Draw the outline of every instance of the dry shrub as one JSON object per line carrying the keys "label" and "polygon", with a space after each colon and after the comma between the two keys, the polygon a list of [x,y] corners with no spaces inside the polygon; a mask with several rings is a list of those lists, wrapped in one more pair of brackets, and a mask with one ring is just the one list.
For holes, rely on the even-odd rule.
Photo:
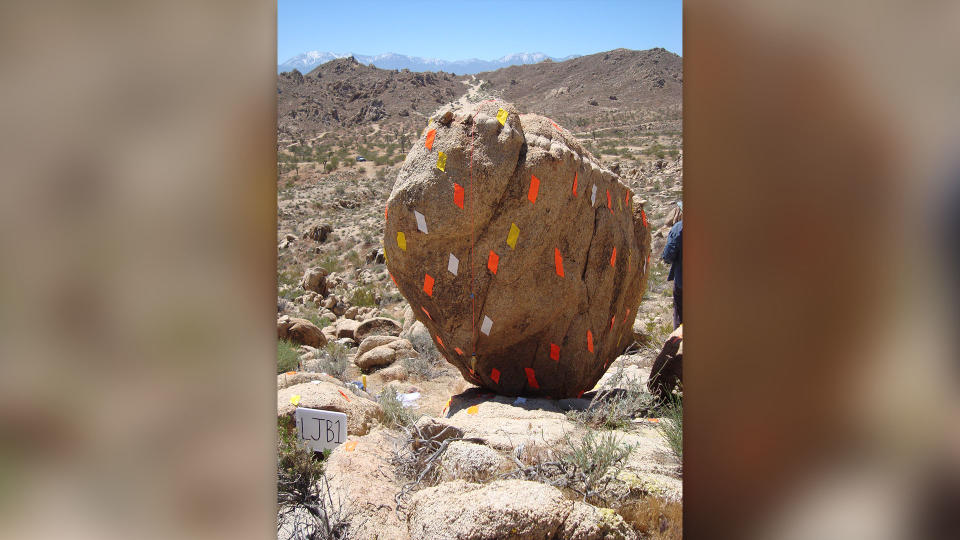
{"label": "dry shrub", "polygon": [[682,540],[682,506],[681,502],[650,496],[646,496],[637,501],[630,502],[617,509],[622,518],[629,524],[644,538],[655,540]]}

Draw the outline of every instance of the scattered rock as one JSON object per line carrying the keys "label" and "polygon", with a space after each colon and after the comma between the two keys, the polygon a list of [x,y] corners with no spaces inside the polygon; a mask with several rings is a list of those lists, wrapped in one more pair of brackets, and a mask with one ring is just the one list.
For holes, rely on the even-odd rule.
{"label": "scattered rock", "polygon": [[[476,121],[437,122],[432,150],[421,143],[412,146],[387,204],[389,211],[384,233],[389,268],[400,290],[438,345],[438,350],[468,381],[502,394],[572,397],[592,387],[610,364],[632,341],[631,325],[646,285],[646,260],[650,252],[650,235],[646,221],[632,205],[632,193],[613,173],[601,167],[574,137],[548,119],[534,114],[520,115],[514,106],[501,102],[481,102],[456,113]],[[470,165],[465,149],[472,144],[472,172],[475,183],[485,188],[469,195],[477,202],[469,220],[454,201],[450,181],[465,175]],[[468,271],[469,252],[474,244],[483,255],[476,274]],[[468,283],[474,284],[476,310],[466,308]],[[494,118],[501,107],[509,113],[504,126]],[[437,168],[438,151],[446,153],[445,172]],[[481,353],[472,367],[470,354],[476,342]],[[575,174],[578,180],[575,196],[570,189]],[[473,143],[471,123],[480,129]],[[475,238],[463,231],[474,230]]]}
{"label": "scattered rock", "polygon": [[[415,426],[420,433],[427,439],[435,440],[438,443],[450,438],[460,438],[464,436],[464,431],[445,419],[423,416],[415,422]],[[419,449],[420,445],[416,439],[413,443],[414,449]]]}
{"label": "scattered rock", "polygon": [[297,371],[292,373],[282,373],[277,376],[277,389],[285,388],[299,384],[316,380],[325,381],[335,383],[336,379],[328,375],[320,373],[312,372]]}
{"label": "scattered rock", "polygon": [[393,381],[406,381],[408,377],[408,372],[401,363],[396,363],[388,367],[378,371],[376,373],[384,382]]}
{"label": "scattered rock", "polygon": [[311,227],[303,236],[304,239],[310,239],[322,243],[326,241],[329,235],[333,230],[332,226],[325,224],[319,224]]}
{"label": "scattered rock", "polygon": [[320,329],[314,325],[311,321],[299,318],[292,318],[286,315],[282,315],[277,321],[278,339],[286,339],[293,342],[314,347],[322,347],[326,345],[327,339]]}
{"label": "scattered rock", "polygon": [[358,307],[352,306],[345,311],[344,318],[357,320],[359,311]]}
{"label": "scattered rock", "polygon": [[440,465],[441,479],[445,481],[461,479],[469,481],[485,482],[490,479],[504,467],[507,463],[506,459],[496,451],[484,445],[463,441],[455,441],[450,444],[442,455]]}
{"label": "scattered rock", "polygon": [[336,325],[329,325],[324,327],[321,331],[328,342],[332,342],[337,339],[336,330]]}
{"label": "scattered rock", "polygon": [[362,341],[368,336],[377,335],[399,336],[402,330],[400,324],[389,318],[378,317],[364,321],[355,329],[354,334],[356,341]]}
{"label": "scattered rock", "polygon": [[339,319],[336,324],[337,338],[347,338],[354,339],[356,329],[360,326],[360,322],[349,319]]}
{"label": "scattered rock", "polygon": [[313,267],[306,271],[301,281],[300,285],[307,291],[313,291],[322,296],[327,295],[327,286],[326,281],[327,271],[320,267]]}
{"label": "scattered rock", "polygon": [[353,362],[363,371],[368,371],[373,368],[388,365],[392,363],[396,360],[396,351],[388,346],[384,345],[375,347],[362,355],[358,355]]}
{"label": "scattered rock", "polygon": [[[303,407],[327,410],[345,413],[347,417],[347,427],[349,435],[362,435],[368,432],[373,425],[382,418],[382,410],[379,404],[369,398],[355,393],[342,385],[327,381],[311,381],[280,389],[277,396],[278,416],[292,416],[297,407]],[[300,396],[297,404],[290,402],[294,396]]]}
{"label": "scattered rock", "polygon": [[359,356],[372,349],[379,346],[388,344],[401,338],[394,336],[386,336],[374,335],[368,337],[361,341],[360,345],[356,353]]}
{"label": "scattered rock", "polygon": [[352,338],[345,337],[339,338],[334,342],[340,345],[347,348],[354,348],[358,345]]}

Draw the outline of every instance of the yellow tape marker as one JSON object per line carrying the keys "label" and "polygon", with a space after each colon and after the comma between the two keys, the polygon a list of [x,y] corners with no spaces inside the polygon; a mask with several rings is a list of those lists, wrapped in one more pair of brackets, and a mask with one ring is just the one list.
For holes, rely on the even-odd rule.
{"label": "yellow tape marker", "polygon": [[399,248],[404,251],[406,250],[406,243],[405,234],[402,232],[398,232],[397,235],[397,243]]}
{"label": "yellow tape marker", "polygon": [[511,249],[515,248],[518,238],[519,234],[519,230],[515,223],[512,222],[510,230],[508,234],[506,242],[510,247]]}
{"label": "yellow tape marker", "polygon": [[294,405],[298,405],[301,400],[301,395],[295,395],[291,397],[290,402],[290,403]]}
{"label": "yellow tape marker", "polygon": [[505,125],[505,122],[508,116],[508,112],[504,109],[500,108],[496,116],[497,119],[501,125]]}
{"label": "yellow tape marker", "polygon": [[436,165],[438,169],[445,172],[445,168],[446,160],[447,157],[445,153],[441,151],[442,152],[438,152],[438,156],[437,163]]}
{"label": "yellow tape marker", "polygon": [[472,406],[467,409],[467,413],[471,415],[476,415],[478,412],[478,407],[479,406],[476,405]]}

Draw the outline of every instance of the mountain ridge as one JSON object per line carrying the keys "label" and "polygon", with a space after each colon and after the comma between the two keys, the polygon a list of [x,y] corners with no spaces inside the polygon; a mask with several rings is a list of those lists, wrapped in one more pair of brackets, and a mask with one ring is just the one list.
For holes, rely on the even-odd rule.
{"label": "mountain ridge", "polygon": [[427,58],[388,52],[375,55],[366,55],[351,53],[340,53],[314,50],[297,55],[278,65],[278,73],[288,72],[295,69],[303,73],[311,71],[318,66],[333,60],[352,57],[362,64],[369,65],[382,69],[408,69],[412,71],[441,71],[459,74],[472,74],[484,71],[490,71],[514,65],[525,65],[546,61],[561,62],[579,57],[583,55],[571,55],[564,57],[554,57],[538,52],[521,52],[509,54],[494,60],[486,60],[475,58],[456,60],[446,60],[435,58]]}

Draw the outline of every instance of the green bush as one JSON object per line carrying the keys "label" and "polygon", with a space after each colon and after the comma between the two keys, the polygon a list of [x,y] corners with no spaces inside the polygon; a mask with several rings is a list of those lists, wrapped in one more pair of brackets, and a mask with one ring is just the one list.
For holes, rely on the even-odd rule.
{"label": "green bush", "polygon": [[411,425],[418,419],[416,415],[402,405],[394,388],[389,386],[383,388],[377,398],[384,413],[383,420],[383,424],[388,427],[398,427]]}
{"label": "green bush", "polygon": [[671,449],[678,459],[682,460],[683,446],[683,415],[682,398],[677,395],[671,395],[669,403],[662,408],[661,412],[665,421],[661,421],[658,426],[658,430],[663,435]]}
{"label": "green bush", "polygon": [[369,286],[364,286],[356,288],[350,298],[349,303],[354,306],[367,307],[374,307],[377,305],[375,292]]}
{"label": "green bush", "polygon": [[286,340],[280,339],[277,343],[278,347],[277,358],[277,374],[295,370],[299,367],[298,350],[297,345]]}

